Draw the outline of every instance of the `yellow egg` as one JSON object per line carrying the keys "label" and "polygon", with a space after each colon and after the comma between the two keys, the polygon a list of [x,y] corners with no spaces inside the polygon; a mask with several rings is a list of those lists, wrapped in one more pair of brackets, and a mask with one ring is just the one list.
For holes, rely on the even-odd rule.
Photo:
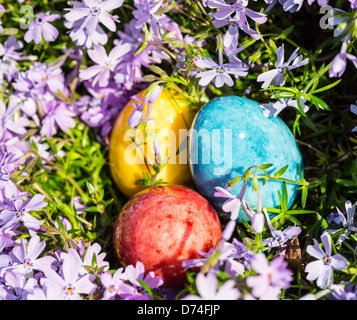
{"label": "yellow egg", "polygon": [[[157,176],[155,181],[162,179],[165,183],[183,185],[192,185],[192,180],[187,161],[187,148],[185,147],[188,131],[191,125],[195,110],[183,95],[168,89],[163,89],[161,95],[153,104],[149,119],[155,119],[155,121],[149,121],[146,129],[142,128],[136,130],[132,129],[128,126],[128,119],[134,109],[133,103],[136,102],[140,105],[141,101],[131,100],[124,108],[119,115],[114,125],[110,139],[109,154],[110,168],[114,181],[123,194],[129,197],[144,189],[145,185],[135,183],[143,178],[143,173],[148,174],[150,169],[151,176],[155,173],[150,164],[155,162],[155,156],[153,144],[155,136],[157,140],[160,148],[161,163],[168,161]],[[144,99],[146,89],[137,95]],[[147,104],[144,109],[144,115],[146,114]],[[136,143],[134,143],[132,137],[134,137]]]}

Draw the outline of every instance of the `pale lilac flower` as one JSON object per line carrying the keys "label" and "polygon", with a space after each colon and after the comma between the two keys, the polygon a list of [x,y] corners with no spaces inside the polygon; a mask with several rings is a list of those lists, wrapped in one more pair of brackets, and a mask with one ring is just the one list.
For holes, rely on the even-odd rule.
{"label": "pale lilac flower", "polygon": [[343,213],[337,207],[336,209],[343,227],[339,229],[333,230],[327,230],[328,233],[333,234],[337,233],[344,229],[344,233],[340,234],[338,239],[335,245],[337,245],[343,242],[351,233],[351,232],[356,233],[357,233],[357,227],[355,227],[354,223],[354,219],[356,207],[356,202],[352,205],[351,201],[347,200],[345,204],[346,211],[347,215],[347,220],[345,217]]}
{"label": "pale lilac flower", "polygon": [[125,269],[125,276],[130,283],[122,283],[119,287],[117,292],[120,297],[125,300],[152,300],[152,298],[146,290],[142,286],[137,280],[140,280],[146,283],[149,287],[153,289],[163,285],[163,280],[161,276],[155,276],[154,271],[148,272],[145,276],[145,267],[139,260],[134,268],[133,264],[128,266]]}
{"label": "pale lilac flower", "polygon": [[262,198],[259,189],[257,189],[257,194],[258,200],[257,207],[256,211],[253,210],[247,202],[243,199],[242,202],[242,207],[244,208],[244,212],[249,219],[251,220],[251,227],[253,232],[258,233],[262,233],[265,223],[265,217],[263,213],[262,212]]}
{"label": "pale lilac flower", "polygon": [[19,108],[15,99],[11,96],[6,107],[4,103],[1,99],[0,102],[0,136],[4,135],[7,131],[17,135],[22,135],[26,133],[25,127],[29,125],[30,121],[25,117],[21,116],[15,119],[14,115]]}
{"label": "pale lilac flower", "polygon": [[240,28],[248,34],[252,36],[257,39],[259,38],[256,32],[251,29],[247,20],[247,17],[251,18],[255,22],[259,24],[265,23],[267,21],[267,17],[265,14],[256,12],[248,8],[247,9],[248,1],[246,0],[239,0],[231,1],[227,2],[222,0],[208,0],[207,5],[211,8],[215,8],[220,9],[215,13],[211,15],[215,18],[219,20],[233,18],[238,24]]}
{"label": "pale lilac flower", "polygon": [[62,261],[62,270],[61,275],[54,271],[47,271],[45,274],[49,285],[53,286],[57,291],[57,296],[59,300],[82,300],[81,295],[93,293],[97,286],[92,282],[95,278],[95,276],[91,274],[87,273],[83,275],[79,274],[82,268],[82,261],[76,250],[72,248],[68,248],[68,253],[62,252],[60,256]]}
{"label": "pale lilac flower", "polygon": [[2,154],[0,153],[0,190],[4,190],[5,196],[8,199],[14,196],[17,196],[19,191],[15,184],[11,179],[11,175],[15,170],[16,168],[13,162],[15,155],[13,154],[7,155],[9,154]]}
{"label": "pale lilac flower", "polygon": [[291,13],[292,13],[296,12],[300,10],[303,4],[304,0],[279,0],[280,4],[284,5],[283,6],[284,11],[288,11]]}
{"label": "pale lilac flower", "polygon": [[357,9],[357,0],[349,0],[349,1],[351,4],[351,8],[353,9]]}
{"label": "pale lilac flower", "polygon": [[45,13],[41,13],[37,15],[35,20],[29,26],[24,38],[27,43],[34,41],[38,46],[42,41],[42,35],[46,42],[54,42],[57,38],[59,33],[57,29],[49,23],[61,18],[61,15],[57,14],[51,15],[49,11]]}
{"label": "pale lilac flower", "polygon": [[95,45],[93,50],[88,50],[88,54],[91,59],[96,63],[96,65],[80,71],[79,77],[83,80],[87,80],[93,78],[92,86],[96,86],[97,82],[100,87],[106,87],[109,82],[111,72],[113,72],[115,68],[123,56],[128,53],[131,49],[130,44],[126,43],[115,46],[110,52],[108,56],[103,46]]}
{"label": "pale lilac flower", "polygon": [[347,64],[347,60],[351,60],[354,65],[357,69],[357,57],[349,53],[347,53],[341,52],[335,56],[332,62],[331,66],[329,70],[329,76],[330,78],[335,77],[341,77],[344,73],[346,69]]}
{"label": "pale lilac flower", "polygon": [[357,286],[354,284],[351,283],[347,284],[334,284],[330,286],[331,292],[333,297],[337,300],[347,300],[351,301],[352,300],[357,300]]}
{"label": "pale lilac flower", "polygon": [[[290,98],[286,99],[280,98],[279,100],[273,103],[263,104],[259,106],[264,109],[263,113],[265,117],[269,117],[273,116],[274,118],[278,116],[280,112],[289,106],[299,110],[298,106],[297,99]],[[305,113],[308,112],[309,108],[305,103],[307,102],[307,99],[303,97],[299,97],[301,105],[302,108]]]}
{"label": "pale lilac flower", "polygon": [[211,70],[198,73],[195,78],[201,78],[199,82],[200,86],[207,86],[215,78],[215,85],[218,89],[226,84],[230,87],[234,86],[234,82],[230,76],[230,74],[238,77],[241,76],[245,76],[248,74],[247,69],[234,64],[229,63],[223,64],[223,57],[222,50],[219,50],[219,65],[210,58],[203,58],[196,61],[196,66],[201,69],[206,68],[212,69]]}
{"label": "pale lilac flower", "polygon": [[58,91],[65,91],[65,87],[64,85],[65,79],[62,69],[61,71],[61,66],[63,62],[53,65],[36,62],[34,62],[30,67],[28,71],[28,75],[34,82],[36,87],[42,87],[48,89],[53,93],[58,93]]}
{"label": "pale lilac flower", "polygon": [[[65,27],[71,30],[69,34],[70,38],[75,42],[77,46],[82,46],[87,49],[93,48],[93,45],[105,45],[108,41],[108,36],[98,23],[96,28],[93,32],[89,33],[84,27],[83,29],[83,23],[85,19],[84,18],[73,22],[67,21],[64,22]],[[75,2],[75,5],[79,2]]]}
{"label": "pale lilac flower", "polygon": [[38,285],[34,286],[32,290],[28,292],[26,296],[26,300],[52,300],[50,301],[57,300],[62,300],[63,296],[62,297],[58,295],[58,287],[51,285],[51,284],[47,279],[43,279],[41,285]]}
{"label": "pale lilac flower", "polygon": [[[223,242],[220,246],[219,251],[220,255],[219,256],[216,264],[211,268],[211,272],[217,273],[221,267],[224,266],[224,271],[234,279],[238,275],[243,274],[245,270],[245,266],[240,261],[236,260],[243,257],[242,256],[235,245],[231,244],[227,242]],[[182,267],[186,269],[191,268],[195,268],[202,267],[206,262],[209,257],[215,252],[216,248],[211,248],[207,253],[197,249],[197,252],[204,258],[189,259],[182,262]]]}
{"label": "pale lilac flower", "polygon": [[18,224],[21,220],[25,227],[31,230],[37,230],[41,228],[42,224],[39,220],[32,216],[29,212],[43,208],[47,206],[47,202],[43,201],[45,197],[40,194],[36,194],[30,199],[25,202],[20,199],[14,200],[14,209],[12,210],[4,209],[0,214],[0,218],[6,226],[11,226],[9,225]]}
{"label": "pale lilac flower", "polygon": [[100,279],[102,286],[103,284],[104,291],[102,300],[114,300],[117,295],[117,289],[118,291],[120,285],[126,280],[126,276],[123,272],[123,268],[119,268],[113,275],[109,272],[105,272],[101,274]]}
{"label": "pale lilac flower", "polygon": [[160,27],[165,26],[169,22],[169,18],[163,14],[157,14],[158,10],[160,10],[163,4],[163,0],[134,0],[134,5],[136,8],[132,13],[136,20],[135,25],[136,29],[142,29],[143,24],[147,23],[151,28],[154,35],[160,38]]}
{"label": "pale lilac flower", "polygon": [[[81,271],[80,270],[80,274],[86,274],[87,272],[86,268],[84,267],[88,266],[97,268],[99,272],[104,272],[108,270],[109,268],[109,264],[108,262],[104,260],[106,253],[104,252],[100,253],[101,249],[102,250],[101,246],[97,243],[89,243],[87,246],[86,250],[83,257],[83,267]],[[92,265],[92,264],[94,260],[94,256],[96,261],[95,265]]]}
{"label": "pale lilac flower", "polygon": [[262,88],[266,89],[272,82],[278,86],[283,86],[285,83],[285,72],[307,64],[308,62],[308,58],[302,60],[302,55],[298,56],[298,52],[299,48],[296,48],[290,57],[287,62],[284,62],[284,46],[280,46],[277,51],[277,61],[276,68],[263,73],[258,76],[257,81],[262,83],[263,81]]}
{"label": "pale lilac flower", "polygon": [[2,83],[2,78],[4,74],[8,82],[11,82],[15,78],[19,71],[18,68],[18,61],[28,60],[28,57],[24,56],[22,52],[17,51],[23,48],[22,42],[17,40],[15,36],[11,35],[7,39],[4,43],[0,43],[0,83]]}
{"label": "pale lilac flower", "polygon": [[230,219],[233,220],[237,219],[238,217],[242,202],[243,197],[245,193],[247,185],[247,182],[245,182],[238,196],[236,196],[230,193],[227,189],[220,187],[215,187],[216,192],[215,190],[214,196],[216,197],[220,197],[227,198],[229,199],[225,201],[222,206],[223,211],[227,212],[231,212],[231,216]]}
{"label": "pale lilac flower", "polygon": [[224,47],[228,47],[233,46],[231,47],[237,48],[238,44],[239,33],[239,29],[238,22],[235,20],[231,18],[225,18],[227,19],[218,20],[216,19],[212,21],[212,23],[216,28],[220,28],[224,26],[229,25],[227,31],[223,37],[223,43]]}
{"label": "pale lilac flower", "polygon": [[236,283],[234,280],[228,280],[223,283],[219,288],[218,285],[218,281],[215,273],[210,272],[205,275],[202,273],[198,273],[195,282],[197,289],[199,295],[193,295],[191,294],[186,296],[181,300],[236,300],[240,298],[240,294],[239,289],[235,287]]}
{"label": "pale lilac flower", "polygon": [[[134,128],[138,126],[142,121],[147,122],[151,113],[152,106],[155,101],[159,98],[162,92],[163,88],[164,87],[157,85],[152,91],[147,93],[144,98],[142,98],[136,95],[132,97],[133,100],[138,101],[142,101],[140,104],[136,102],[133,102],[132,105],[134,109],[128,119],[128,123],[129,127]],[[144,109],[147,105],[145,119],[144,116]]]}
{"label": "pale lilac flower", "polygon": [[292,280],[293,280],[292,273],[287,267],[287,262],[280,258],[275,258],[269,263],[264,253],[260,252],[261,253],[256,254],[254,258],[251,263],[252,268],[259,274],[255,276],[249,276],[246,280],[247,285],[252,288],[252,295],[257,298],[262,299],[277,299],[281,289],[288,289]]}
{"label": "pale lilac flower", "polygon": [[16,245],[10,253],[10,255],[12,258],[12,265],[3,269],[2,268],[2,273],[15,273],[19,274],[23,276],[28,274],[34,271],[34,270],[44,272],[51,270],[51,265],[55,260],[55,258],[48,256],[39,257],[45,248],[46,244],[45,240],[41,241],[39,236],[33,233],[28,243],[26,239],[21,239],[20,245]]}
{"label": "pale lilac flower", "polygon": [[333,281],[333,269],[342,270],[348,267],[347,259],[340,254],[338,254],[331,256],[332,249],[331,246],[331,236],[325,231],[321,236],[321,240],[324,247],[325,251],[322,250],[317,240],[313,239],[315,245],[309,245],[306,250],[310,255],[314,257],[319,260],[311,262],[306,265],[305,270],[308,274],[305,279],[312,281],[317,280],[316,285],[321,288],[325,288],[329,286]]}
{"label": "pale lilac flower", "polygon": [[[317,4],[320,6],[324,6],[328,5],[329,1],[330,0],[317,0]],[[314,0],[308,0],[308,4],[310,5],[316,1]]]}
{"label": "pale lilac flower", "polygon": [[77,115],[68,108],[64,102],[59,102],[55,100],[51,100],[50,102],[44,104],[43,108],[46,115],[42,121],[42,127],[40,133],[42,137],[46,136],[49,138],[56,134],[59,127],[63,131],[68,133],[70,128],[74,128],[76,123],[73,118]]}
{"label": "pale lilac flower", "polygon": [[22,275],[10,272],[4,276],[6,287],[2,290],[0,289],[0,300],[27,300],[28,295],[32,293],[33,290],[38,283],[36,279],[32,278],[27,278]]}
{"label": "pale lilac flower", "polygon": [[84,213],[86,208],[87,208],[87,206],[83,204],[82,200],[79,196],[75,196],[74,198],[73,196],[73,205],[77,214],[82,214]]}
{"label": "pale lilac flower", "polygon": [[16,237],[20,232],[16,230],[15,229],[16,225],[12,225],[7,227],[6,226],[2,227],[0,227],[0,253],[5,249],[13,247],[15,244]]}
{"label": "pale lilac flower", "polygon": [[109,13],[109,12],[122,6],[124,0],[107,0],[103,1],[99,0],[82,0],[82,3],[76,2],[72,9],[64,9],[70,12],[64,15],[65,19],[70,22],[81,21],[81,29],[85,29],[88,34],[92,34],[96,29],[99,23],[101,23],[107,27],[110,31],[115,32],[116,28],[115,22],[120,22]]}
{"label": "pale lilac flower", "polygon": [[301,228],[296,226],[288,227],[283,230],[276,230],[273,226],[271,222],[268,214],[265,208],[263,209],[272,237],[268,238],[266,238],[263,242],[263,243],[267,243],[270,248],[277,247],[283,247],[286,243],[287,241],[292,239],[301,233]]}

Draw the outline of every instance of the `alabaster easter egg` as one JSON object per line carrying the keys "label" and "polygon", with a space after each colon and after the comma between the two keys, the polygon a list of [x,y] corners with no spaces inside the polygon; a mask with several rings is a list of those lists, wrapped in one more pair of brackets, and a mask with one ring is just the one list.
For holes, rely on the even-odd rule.
{"label": "alabaster easter egg", "polygon": [[[119,115],[113,127],[109,148],[109,158],[112,177],[119,189],[128,197],[132,196],[145,188],[143,184],[137,184],[138,181],[143,179],[143,173],[148,174],[149,168],[153,174],[150,165],[155,160],[155,151],[153,145],[154,138],[156,137],[160,151],[160,157],[162,162],[168,159],[167,163],[156,177],[156,181],[161,179],[165,182],[171,184],[188,185],[193,184],[187,162],[187,148],[182,148],[184,152],[177,152],[181,144],[187,140],[187,132],[191,125],[194,114],[193,108],[183,96],[167,89],[163,89],[158,99],[153,103],[149,118],[148,124],[146,129],[134,130],[128,126],[128,119],[134,109],[135,102],[140,105],[142,101],[131,100],[124,108]],[[137,95],[143,99],[145,96],[145,90]],[[143,110],[145,116],[147,109],[147,104]],[[132,136],[135,136],[136,143],[133,142]]]}
{"label": "alabaster easter egg", "polygon": [[125,266],[131,264],[135,265],[138,260],[144,264],[146,272],[153,271],[163,277],[165,287],[182,287],[186,281],[186,272],[182,266],[183,261],[189,259],[202,258],[197,250],[206,252],[217,244],[221,237],[221,225],[217,213],[207,200],[195,191],[185,186],[173,185],[161,185],[146,189],[133,196],[123,207],[116,221],[113,236],[113,242],[115,253],[119,261]]}
{"label": "alabaster easter egg", "polygon": [[[207,198],[217,211],[222,212],[222,205],[228,198],[214,197],[215,187],[225,187],[230,180],[238,176],[242,176],[250,166],[260,166],[264,164],[273,164],[267,170],[269,174],[273,176],[275,172],[287,165],[289,167],[281,177],[296,181],[300,181],[298,170],[298,164],[303,171],[303,160],[298,146],[292,133],[286,124],[278,117],[265,117],[262,109],[257,102],[242,97],[232,96],[223,96],[210,101],[199,110],[193,122],[188,144],[189,151],[189,164],[194,182],[200,194]],[[262,200],[263,207],[274,208],[280,205],[278,190],[283,195],[283,182],[279,181],[268,180],[263,186],[263,179],[258,179]],[[244,198],[251,207],[257,207],[257,192],[252,190],[252,180],[250,179],[245,193]],[[289,209],[297,197],[299,185],[287,182],[288,204]],[[228,191],[235,196],[239,195],[243,185],[242,179]],[[238,220],[247,219],[242,209],[240,209]],[[257,176],[264,176],[263,171],[257,170]]]}

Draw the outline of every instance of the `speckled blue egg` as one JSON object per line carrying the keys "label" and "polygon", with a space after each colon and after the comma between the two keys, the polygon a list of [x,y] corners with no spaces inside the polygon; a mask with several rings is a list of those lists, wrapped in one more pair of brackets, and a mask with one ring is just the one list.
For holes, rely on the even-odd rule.
{"label": "speckled blue egg", "polygon": [[[209,102],[199,110],[194,120],[189,134],[188,145],[189,165],[193,179],[198,191],[214,206],[217,211],[223,212],[221,208],[226,198],[219,198],[214,196],[216,186],[224,187],[233,178],[243,175],[250,166],[259,166],[265,164],[274,164],[266,170],[272,175],[278,170],[287,165],[288,167],[282,177],[296,181],[300,181],[297,163],[303,171],[303,160],[298,146],[292,133],[286,124],[278,117],[265,117],[262,109],[257,102],[242,97],[232,96],[223,96]],[[259,179],[263,207],[276,208],[280,205],[278,190],[283,195],[283,182],[279,181],[268,180],[265,184]],[[252,190],[252,183],[250,178],[244,198],[251,207],[257,207],[257,192]],[[287,182],[288,202],[289,209],[296,199],[298,194],[298,185]],[[229,190],[233,195],[238,195],[242,188],[244,181],[240,181]],[[242,209],[237,220],[247,219]],[[258,170],[258,175],[262,175],[262,171]]]}

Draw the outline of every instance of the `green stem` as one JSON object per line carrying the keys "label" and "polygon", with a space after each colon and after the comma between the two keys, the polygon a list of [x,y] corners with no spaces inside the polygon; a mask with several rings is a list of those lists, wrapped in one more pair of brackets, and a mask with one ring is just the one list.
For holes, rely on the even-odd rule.
{"label": "green stem", "polygon": [[302,94],[306,94],[307,92],[310,88],[315,82],[315,81],[328,71],[330,69],[332,62],[328,65],[316,75],[312,78],[303,91]]}

